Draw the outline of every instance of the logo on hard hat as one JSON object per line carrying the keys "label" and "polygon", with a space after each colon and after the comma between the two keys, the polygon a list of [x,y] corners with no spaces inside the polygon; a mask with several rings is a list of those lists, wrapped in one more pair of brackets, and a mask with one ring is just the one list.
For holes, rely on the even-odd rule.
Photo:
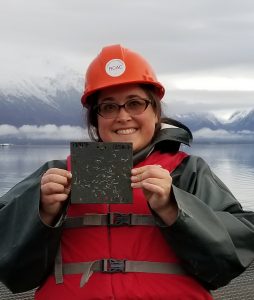
{"label": "logo on hard hat", "polygon": [[105,69],[106,73],[110,76],[113,77],[117,77],[121,75],[125,72],[126,67],[124,61],[123,61],[120,59],[112,59],[106,64]]}

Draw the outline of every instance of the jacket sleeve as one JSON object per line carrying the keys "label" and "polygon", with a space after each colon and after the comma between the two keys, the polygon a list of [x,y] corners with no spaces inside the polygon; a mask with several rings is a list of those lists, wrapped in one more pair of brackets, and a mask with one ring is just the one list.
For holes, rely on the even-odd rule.
{"label": "jacket sleeve", "polygon": [[187,270],[211,290],[228,284],[230,280],[237,276],[244,271],[254,258],[254,212],[244,212],[239,203],[228,189],[210,169],[208,165],[200,158],[193,156],[189,156],[183,162],[172,174],[173,180],[173,192],[179,208],[179,213],[177,221],[170,227],[160,227],[163,233],[178,255],[182,260]]}
{"label": "jacket sleeve", "polygon": [[51,272],[62,231],[61,225],[54,227],[47,226],[41,220],[39,214],[40,190],[40,183],[42,174],[49,168],[55,167],[64,169],[66,166],[66,161],[52,161],[45,164],[31,175],[15,186],[0,199],[0,280],[13,292],[21,292],[32,289],[38,286],[47,276]]}

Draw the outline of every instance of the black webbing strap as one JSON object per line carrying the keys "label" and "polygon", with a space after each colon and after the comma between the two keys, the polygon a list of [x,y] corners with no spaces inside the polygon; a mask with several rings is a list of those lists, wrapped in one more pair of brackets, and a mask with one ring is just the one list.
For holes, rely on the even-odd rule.
{"label": "black webbing strap", "polygon": [[[80,287],[84,286],[89,279],[93,272],[115,273],[138,272],[150,273],[171,274],[185,275],[187,274],[183,268],[179,264],[173,263],[160,262],[138,261],[125,260],[111,259],[104,259],[90,262],[66,263],[62,265],[62,270],[63,274],[82,274],[80,283]],[[63,283],[59,282],[56,277],[56,283]]]}
{"label": "black webbing strap", "polygon": [[64,228],[74,228],[88,226],[132,226],[143,225],[154,226],[155,224],[154,218],[152,215],[130,214],[126,214],[113,212],[106,214],[87,214],[83,216],[77,217],[67,217],[64,221]]}

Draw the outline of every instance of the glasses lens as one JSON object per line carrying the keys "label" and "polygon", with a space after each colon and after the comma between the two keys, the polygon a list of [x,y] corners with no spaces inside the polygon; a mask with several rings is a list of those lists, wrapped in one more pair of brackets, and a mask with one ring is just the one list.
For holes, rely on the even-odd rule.
{"label": "glasses lens", "polygon": [[138,99],[132,99],[127,102],[126,101],[125,107],[127,111],[128,112],[133,115],[140,114],[145,111],[149,103],[149,102],[142,99]]}
{"label": "glasses lens", "polygon": [[114,116],[117,115],[118,109],[118,105],[114,103],[103,103],[98,106],[98,113],[102,116],[106,118],[116,117]]}
{"label": "glasses lens", "polygon": [[149,100],[137,98],[133,98],[126,102],[125,104],[121,105],[118,104],[113,102],[107,102],[99,104],[96,108],[99,115],[105,118],[115,118],[118,114],[121,108],[123,108],[131,115],[137,115],[143,113],[151,102]]}

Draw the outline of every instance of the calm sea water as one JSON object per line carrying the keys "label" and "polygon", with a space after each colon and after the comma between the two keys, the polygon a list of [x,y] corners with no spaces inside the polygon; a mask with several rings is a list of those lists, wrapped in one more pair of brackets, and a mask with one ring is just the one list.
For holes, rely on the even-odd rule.
{"label": "calm sea water", "polygon": [[[209,164],[215,173],[229,188],[242,204],[244,208],[254,210],[254,144],[229,144],[221,145],[195,144],[190,148],[185,146],[183,150],[189,153],[203,157]],[[46,161],[54,159],[65,159],[69,152],[69,147],[65,145],[43,146],[20,146],[15,145],[11,146],[0,146],[0,196],[4,194],[13,186],[39,167]]]}

